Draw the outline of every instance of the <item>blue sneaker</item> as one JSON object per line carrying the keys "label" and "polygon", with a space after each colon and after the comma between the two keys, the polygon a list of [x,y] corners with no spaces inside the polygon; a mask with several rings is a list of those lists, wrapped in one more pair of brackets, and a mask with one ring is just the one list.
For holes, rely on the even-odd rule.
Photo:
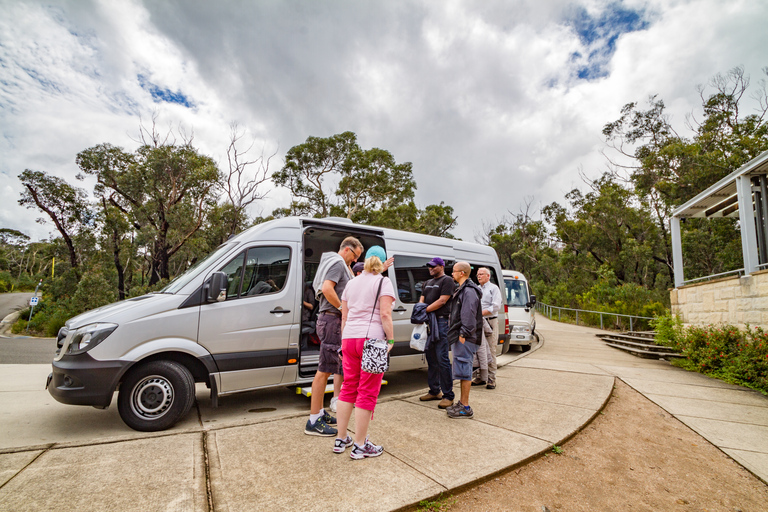
{"label": "blue sneaker", "polygon": [[305,434],[310,435],[322,436],[327,437],[336,436],[338,432],[337,429],[331,427],[325,422],[323,417],[319,417],[314,423],[311,423],[311,420],[307,420],[307,423],[305,429]]}
{"label": "blue sneaker", "polygon": [[336,418],[331,416],[327,411],[324,411],[324,415],[322,418],[325,423],[329,425],[335,425],[338,423],[337,422]]}

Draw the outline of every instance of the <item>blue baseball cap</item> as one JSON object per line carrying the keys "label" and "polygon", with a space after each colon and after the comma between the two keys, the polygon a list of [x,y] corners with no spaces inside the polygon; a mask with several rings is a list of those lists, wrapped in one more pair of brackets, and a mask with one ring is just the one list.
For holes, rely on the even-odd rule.
{"label": "blue baseball cap", "polygon": [[439,257],[434,257],[431,261],[426,264],[426,266],[431,267],[441,266],[444,267],[445,263],[443,259]]}
{"label": "blue baseball cap", "polygon": [[383,263],[387,258],[385,250],[381,246],[376,245],[369,248],[366,253],[366,259],[372,256],[378,257]]}

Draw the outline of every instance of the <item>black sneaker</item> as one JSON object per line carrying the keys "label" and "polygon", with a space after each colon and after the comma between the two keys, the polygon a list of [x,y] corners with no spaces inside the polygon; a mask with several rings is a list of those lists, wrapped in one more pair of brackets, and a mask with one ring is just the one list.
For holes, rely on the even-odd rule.
{"label": "black sneaker", "polygon": [[326,424],[331,425],[336,425],[337,421],[335,417],[331,416],[327,411],[324,411],[324,415],[322,418]]}
{"label": "black sneaker", "polygon": [[478,380],[472,380],[471,385],[472,386],[479,386],[486,385],[487,383],[487,382],[482,380],[476,379]]}
{"label": "black sneaker", "polygon": [[324,436],[327,437],[336,436],[338,432],[337,429],[331,427],[325,422],[323,417],[319,417],[313,424],[308,418],[304,433],[308,435]]}

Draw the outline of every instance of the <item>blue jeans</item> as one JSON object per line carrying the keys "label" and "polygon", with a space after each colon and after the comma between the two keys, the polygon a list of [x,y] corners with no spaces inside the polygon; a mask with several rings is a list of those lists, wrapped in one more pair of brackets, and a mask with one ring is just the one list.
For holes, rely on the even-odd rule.
{"label": "blue jeans", "polygon": [[449,355],[449,344],[447,339],[448,325],[448,318],[438,318],[439,341],[436,342],[432,341],[426,351],[426,358],[428,365],[428,382],[430,395],[438,395],[442,389],[443,397],[453,401],[454,399],[452,370]]}

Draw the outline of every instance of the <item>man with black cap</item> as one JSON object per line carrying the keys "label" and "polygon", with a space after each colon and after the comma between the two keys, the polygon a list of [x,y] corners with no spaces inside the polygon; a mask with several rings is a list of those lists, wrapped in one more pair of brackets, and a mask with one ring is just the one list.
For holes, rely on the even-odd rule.
{"label": "man with black cap", "polygon": [[428,381],[429,389],[428,393],[420,397],[421,401],[441,400],[437,407],[445,409],[452,405],[454,399],[452,370],[449,357],[448,330],[448,319],[450,312],[450,300],[455,288],[454,280],[444,272],[445,262],[441,257],[434,257],[427,265],[432,278],[424,284],[420,302],[428,305],[425,311],[436,314],[439,334],[435,343],[431,341],[425,352],[428,365]]}

